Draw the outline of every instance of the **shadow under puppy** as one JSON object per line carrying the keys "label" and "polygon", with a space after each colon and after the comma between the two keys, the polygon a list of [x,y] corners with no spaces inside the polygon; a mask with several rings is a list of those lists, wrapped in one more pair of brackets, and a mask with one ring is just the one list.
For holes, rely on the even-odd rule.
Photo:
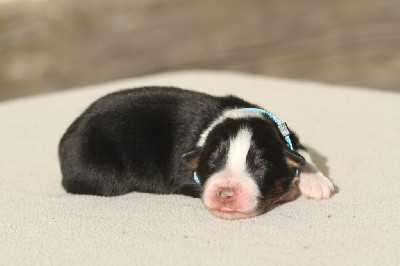
{"label": "shadow under puppy", "polygon": [[226,219],[238,219],[250,217],[263,213],[276,203],[293,200],[296,196],[298,189],[305,196],[316,199],[329,198],[334,188],[330,180],[317,169],[306,150],[300,143],[296,135],[270,113],[255,105],[233,96],[217,97],[172,87],[145,87],[113,93],[101,98],[88,107],[69,127],[61,139],[59,146],[59,158],[63,177],[62,184],[69,193],[108,196],[122,195],[134,191],[167,194],[180,194],[202,198],[203,205],[215,216]]}

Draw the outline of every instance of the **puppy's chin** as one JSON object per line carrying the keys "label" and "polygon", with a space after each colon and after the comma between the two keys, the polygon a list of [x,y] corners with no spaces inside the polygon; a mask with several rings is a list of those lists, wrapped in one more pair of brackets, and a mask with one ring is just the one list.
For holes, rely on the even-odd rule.
{"label": "puppy's chin", "polygon": [[267,212],[276,206],[287,202],[295,200],[298,196],[298,190],[294,185],[284,194],[280,197],[271,198],[266,200],[257,208],[250,210],[242,211],[238,211],[230,208],[226,206],[222,207],[215,208],[211,208],[205,205],[206,209],[213,215],[218,218],[229,220],[236,220],[250,218],[263,214]]}
{"label": "puppy's chin", "polygon": [[240,212],[221,208],[223,209],[208,209],[211,213],[213,215],[218,218],[219,218],[227,220],[236,220],[250,218],[254,217],[260,214],[258,211],[254,210],[255,211],[245,212]]}
{"label": "puppy's chin", "polygon": [[[217,193],[204,193],[202,199],[203,204],[205,208],[209,211],[216,217],[223,219],[229,220],[233,220],[249,218],[259,215],[260,213],[259,208],[258,210],[259,203],[258,199],[248,194],[238,192],[240,193],[236,194],[232,200],[228,202],[222,202],[217,199],[219,198],[214,195]],[[211,190],[212,192],[215,190]]]}

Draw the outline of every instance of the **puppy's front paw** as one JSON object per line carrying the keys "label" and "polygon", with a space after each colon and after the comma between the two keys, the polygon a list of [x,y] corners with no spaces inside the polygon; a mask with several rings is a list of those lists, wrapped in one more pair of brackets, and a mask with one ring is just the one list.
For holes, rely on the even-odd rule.
{"label": "puppy's front paw", "polygon": [[306,197],[318,200],[324,199],[328,199],[331,195],[334,190],[334,186],[332,182],[325,176],[320,172],[301,172],[299,176],[299,188],[302,194]]}

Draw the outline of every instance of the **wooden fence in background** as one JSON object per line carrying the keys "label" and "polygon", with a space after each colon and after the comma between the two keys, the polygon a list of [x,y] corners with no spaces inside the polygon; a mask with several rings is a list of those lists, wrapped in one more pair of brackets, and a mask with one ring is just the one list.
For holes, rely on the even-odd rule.
{"label": "wooden fence in background", "polygon": [[333,1],[305,0],[163,0],[44,0],[40,1],[13,1],[0,4],[0,100],[150,73],[168,70],[201,68],[231,70],[282,77],[370,87],[396,91],[400,91],[400,2],[396,0],[337,0]]}

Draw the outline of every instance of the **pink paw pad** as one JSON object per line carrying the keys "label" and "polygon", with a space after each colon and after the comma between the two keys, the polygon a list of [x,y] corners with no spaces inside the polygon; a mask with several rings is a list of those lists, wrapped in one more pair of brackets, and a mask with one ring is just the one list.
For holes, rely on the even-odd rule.
{"label": "pink paw pad", "polygon": [[325,176],[320,172],[312,173],[314,172],[301,172],[299,176],[299,188],[302,194],[306,197],[318,200],[324,199],[328,199],[331,195],[334,190],[334,186],[332,182]]}

